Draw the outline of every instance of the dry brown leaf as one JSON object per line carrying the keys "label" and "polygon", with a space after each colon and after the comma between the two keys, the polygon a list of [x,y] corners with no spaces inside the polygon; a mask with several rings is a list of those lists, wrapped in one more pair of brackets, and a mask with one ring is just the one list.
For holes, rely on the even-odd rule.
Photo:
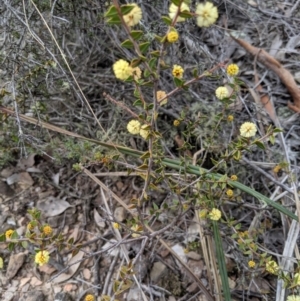
{"label": "dry brown leaf", "polygon": [[37,208],[42,211],[42,213],[46,215],[47,217],[51,217],[56,216],[62,213],[67,209],[70,207],[72,207],[68,202],[63,199],[58,199],[52,196],[50,196],[50,197],[37,203]]}
{"label": "dry brown leaf", "polygon": [[17,254],[12,254],[10,257],[10,258],[6,273],[6,277],[7,281],[11,280],[17,273],[23,264],[26,257],[26,253],[21,253]]}
{"label": "dry brown leaf", "polygon": [[60,283],[65,281],[69,279],[75,274],[79,267],[81,263],[81,259],[83,258],[84,252],[80,251],[75,255],[75,256],[70,259],[67,265],[71,267],[68,269],[68,273],[63,273],[61,274],[57,277],[53,279],[53,283]]}
{"label": "dry brown leaf", "polygon": [[293,104],[288,104],[289,107],[294,110],[296,107],[298,113],[300,110],[300,90],[297,85],[291,73],[286,69],[273,57],[264,50],[253,46],[243,40],[234,38],[235,37],[231,36],[236,42],[244,48],[251,54],[254,56],[257,56],[257,60],[275,73],[276,73],[286,87],[290,94],[293,100]]}
{"label": "dry brown leaf", "polygon": [[105,219],[102,218],[96,209],[95,207],[94,210],[94,219],[98,227],[103,228],[105,228]]}

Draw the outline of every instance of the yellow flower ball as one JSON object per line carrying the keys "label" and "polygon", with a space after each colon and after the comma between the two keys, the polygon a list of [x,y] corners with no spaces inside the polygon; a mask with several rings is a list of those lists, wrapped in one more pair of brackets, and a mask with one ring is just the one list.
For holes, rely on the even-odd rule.
{"label": "yellow flower ball", "polygon": [[179,34],[175,31],[172,31],[167,34],[167,38],[168,42],[172,43],[176,42],[179,38]]}
{"label": "yellow flower ball", "polygon": [[35,258],[35,263],[39,264],[41,266],[47,263],[48,263],[49,259],[50,259],[49,252],[45,250],[41,251],[40,251],[36,253]]}
{"label": "yellow flower ball", "polygon": [[94,301],[95,299],[95,298],[92,294],[88,294],[87,296],[86,294],[84,301]]}
{"label": "yellow flower ball", "polygon": [[236,76],[238,74],[239,70],[239,69],[238,65],[234,64],[230,64],[229,66],[228,64],[226,71],[229,76]]}
{"label": "yellow flower ball", "polygon": [[11,239],[11,237],[14,232],[14,230],[10,229],[5,232],[5,236],[7,240],[10,239]]}
{"label": "yellow flower ball", "polygon": [[132,69],[127,61],[121,59],[114,63],[113,68],[114,73],[116,78],[120,79],[121,80],[125,80],[130,76],[132,75]]}
{"label": "yellow flower ball", "polygon": [[174,65],[173,68],[172,73],[174,77],[181,79],[183,77],[184,69],[179,65]]}
{"label": "yellow flower ball", "polygon": [[162,105],[163,105],[167,103],[168,101],[168,99],[164,97],[168,96],[166,95],[168,94],[164,91],[159,90],[158,92],[157,90],[156,96],[157,100],[161,106]]}
{"label": "yellow flower ball", "polygon": [[227,88],[223,86],[219,87],[218,87],[215,92],[216,96],[219,100],[223,100],[225,98],[229,97],[229,92]]}
{"label": "yellow flower ball", "polygon": [[228,115],[227,117],[227,121],[230,122],[232,122],[234,120],[234,116],[232,115]]}
{"label": "yellow flower ball", "polygon": [[197,20],[197,25],[200,27],[208,27],[216,22],[216,21],[218,17],[218,12],[217,7],[215,7],[211,2],[207,2],[204,4],[198,4],[196,8],[196,14],[198,15]]}
{"label": "yellow flower ball", "polygon": [[130,27],[138,24],[142,18],[142,11],[140,7],[136,4],[129,4],[135,7],[127,14],[123,16],[123,18],[126,24]]}
{"label": "yellow flower ball", "polygon": [[48,236],[52,234],[53,230],[51,226],[47,225],[46,224],[43,228],[43,233]]}
{"label": "yellow flower ball", "polygon": [[176,119],[175,121],[174,119],[173,125],[176,127],[180,125],[180,121]]}
{"label": "yellow flower ball", "polygon": [[143,127],[142,125],[139,133],[142,138],[146,140],[147,140],[148,137],[150,132],[149,133],[148,126],[149,125],[143,125]]}
{"label": "yellow flower ball", "polygon": [[266,270],[271,274],[275,274],[277,273],[279,268],[277,263],[275,261],[271,260],[270,261],[266,263]]}
{"label": "yellow flower ball", "polygon": [[256,264],[253,260],[250,260],[248,263],[249,268],[254,268]]}
{"label": "yellow flower ball", "polygon": [[235,175],[233,175],[229,178],[233,181],[237,181],[238,177]]}
{"label": "yellow flower ball", "polygon": [[209,218],[212,220],[217,221],[221,218],[221,211],[215,208],[213,208],[209,214]]}
{"label": "yellow flower ball", "polygon": [[233,190],[229,189],[226,191],[227,196],[231,198],[231,196],[232,198],[234,194]]}
{"label": "yellow flower ball", "polygon": [[135,135],[140,133],[141,125],[139,121],[137,120],[132,120],[127,124],[127,128],[128,132],[134,135]]}
{"label": "yellow flower ball", "polygon": [[112,224],[114,229],[120,229],[121,227],[119,223],[115,222]]}
{"label": "yellow flower ball", "polygon": [[248,137],[247,138],[255,136],[255,135],[257,131],[256,125],[254,123],[250,122],[246,122],[242,124],[240,128],[240,135],[244,137]]}
{"label": "yellow flower ball", "polygon": [[[179,8],[173,3],[172,3],[169,8],[169,17],[173,20],[175,17]],[[190,11],[190,9],[188,5],[186,3],[182,2],[180,8],[180,12],[186,11]],[[179,16],[179,12],[177,17],[176,22],[184,22],[186,19],[182,17]]]}

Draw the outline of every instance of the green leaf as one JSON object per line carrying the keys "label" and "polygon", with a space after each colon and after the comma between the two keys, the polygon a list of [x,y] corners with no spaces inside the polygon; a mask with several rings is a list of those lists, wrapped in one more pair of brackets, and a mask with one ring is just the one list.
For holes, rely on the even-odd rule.
{"label": "green leaf", "polygon": [[143,107],[143,102],[139,99],[137,99],[133,104],[133,106],[139,106]]}
{"label": "green leaf", "polygon": [[269,139],[272,145],[274,145],[275,141],[275,139],[274,135],[270,135]]}
{"label": "green leaf", "polygon": [[26,241],[22,241],[21,244],[24,249],[27,249],[28,247],[28,242]]}
{"label": "green leaf", "polygon": [[144,34],[143,31],[137,30],[133,30],[135,31],[131,31],[130,34],[134,40],[139,40],[143,35]]}
{"label": "green leaf", "polygon": [[0,235],[0,242],[2,242],[6,241],[6,238],[4,233]]}
{"label": "green leaf", "polygon": [[153,51],[151,52],[150,53],[151,56],[159,57],[160,55],[160,51]]}
{"label": "green leaf", "polygon": [[255,144],[256,145],[261,149],[265,150],[263,149],[265,149],[265,145],[260,141],[258,141],[258,140],[254,142]]}
{"label": "green leaf", "polygon": [[171,0],[172,3],[178,7],[181,1],[182,2],[181,0],[180,0]]}
{"label": "green leaf", "polygon": [[10,252],[14,250],[15,247],[15,243],[12,243],[12,242],[8,244],[8,249]]}
{"label": "green leaf", "polygon": [[104,16],[107,17],[105,18],[112,17],[118,15],[118,12],[115,6],[110,6],[108,10],[105,14]]}
{"label": "green leaf", "polygon": [[143,53],[144,54],[148,49],[150,45],[150,42],[143,42],[145,43],[141,43],[139,46],[141,53]]}
{"label": "green leaf", "polygon": [[151,58],[149,62],[149,65],[152,70],[156,67],[157,59],[158,58],[153,57],[155,58]]}
{"label": "green leaf", "polygon": [[132,42],[128,39],[124,41],[121,43],[121,46],[125,48],[132,49],[134,46]]}
{"label": "green leaf", "polygon": [[133,5],[122,5],[121,7],[121,11],[122,15],[126,15],[127,14],[133,10],[135,6]]}
{"label": "green leaf", "polygon": [[181,12],[180,12],[179,16],[185,18],[192,18],[193,16],[189,11],[185,10]]}
{"label": "green leaf", "polygon": [[150,72],[147,68],[144,72],[144,76],[145,78],[149,77],[151,73]]}
{"label": "green leaf", "polygon": [[18,239],[19,237],[18,233],[15,231],[14,231],[11,236],[11,239]]}
{"label": "green leaf", "polygon": [[167,16],[162,16],[162,19],[165,24],[169,26],[173,23],[172,22],[171,18],[170,18]]}
{"label": "green leaf", "polygon": [[[140,159],[144,160],[150,158],[150,152],[148,151],[144,153],[140,158]],[[147,167],[148,169],[148,165],[146,165]]]}
{"label": "green leaf", "polygon": [[184,83],[184,81],[176,77],[173,78],[173,79],[176,86],[177,87],[181,87]]}
{"label": "green leaf", "polygon": [[133,58],[135,59],[131,60],[130,66],[134,68],[138,66],[142,61],[142,59],[140,58]]}
{"label": "green leaf", "polygon": [[114,17],[109,19],[105,22],[110,25],[114,25],[116,24],[118,25],[122,23],[120,19],[118,18],[120,17]]}
{"label": "green leaf", "polygon": [[273,133],[283,132],[283,130],[279,128],[275,128],[273,131]]}

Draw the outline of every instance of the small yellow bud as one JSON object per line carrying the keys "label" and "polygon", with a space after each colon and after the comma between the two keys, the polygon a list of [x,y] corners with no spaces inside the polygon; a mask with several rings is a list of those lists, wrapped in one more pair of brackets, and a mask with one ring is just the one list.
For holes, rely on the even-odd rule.
{"label": "small yellow bud", "polygon": [[7,240],[11,239],[11,237],[14,232],[14,230],[10,229],[6,231],[5,234]]}
{"label": "small yellow bud", "polygon": [[231,196],[232,198],[234,194],[233,190],[229,189],[226,191],[227,196],[231,198]]}
{"label": "small yellow bud", "polygon": [[95,299],[95,298],[92,294],[88,294],[87,296],[86,294],[84,301],[94,301]]}
{"label": "small yellow bud", "polygon": [[256,264],[253,260],[250,260],[248,263],[249,268],[254,268]]}
{"label": "small yellow bud", "polygon": [[228,122],[232,122],[234,120],[234,116],[230,115],[228,115],[227,120]]}
{"label": "small yellow bud", "polygon": [[51,226],[47,225],[46,224],[43,228],[43,233],[48,236],[52,234],[53,232],[53,230]]}
{"label": "small yellow bud", "polygon": [[121,227],[119,223],[115,222],[113,224],[113,228],[116,229],[120,229]]}
{"label": "small yellow bud", "polygon": [[179,38],[179,36],[177,32],[175,31],[170,31],[167,35],[167,39],[169,43],[175,43]]}
{"label": "small yellow bud", "polygon": [[273,172],[277,174],[281,169],[280,165],[276,165],[273,169]]}
{"label": "small yellow bud", "polygon": [[235,175],[233,175],[229,178],[233,181],[237,181],[238,177]]}
{"label": "small yellow bud", "polygon": [[174,120],[173,125],[176,127],[180,125],[180,121],[178,120]]}
{"label": "small yellow bud", "polygon": [[228,75],[230,76],[234,76],[238,74],[239,70],[239,69],[238,65],[234,64],[231,64],[227,66],[227,70],[226,70]]}

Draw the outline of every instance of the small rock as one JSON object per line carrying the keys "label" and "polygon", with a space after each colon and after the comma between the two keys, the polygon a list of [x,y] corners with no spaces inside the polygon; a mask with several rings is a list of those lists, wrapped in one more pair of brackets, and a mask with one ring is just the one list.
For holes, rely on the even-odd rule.
{"label": "small rock", "polygon": [[143,300],[141,290],[139,288],[133,287],[135,288],[131,288],[128,293],[126,300],[129,301],[136,301]]}
{"label": "small rock", "polygon": [[126,212],[125,208],[121,207],[117,207],[114,212],[114,218],[115,218],[117,222],[123,222],[126,218]]}
{"label": "small rock", "polygon": [[[173,246],[172,249],[180,258],[185,264],[187,261],[186,255],[184,251],[184,249],[181,245],[177,244]],[[176,258],[176,262],[179,267],[181,265],[179,261]]]}
{"label": "small rock", "polygon": [[200,261],[189,260],[188,265],[196,277],[199,278],[202,276],[202,273],[204,269],[204,262],[202,260]]}
{"label": "small rock", "polygon": [[37,278],[38,277],[32,277],[31,281],[30,282],[30,283],[32,287],[39,286],[43,284],[44,283]]}
{"label": "small rock", "polygon": [[70,294],[69,294],[65,292],[59,292],[61,293],[57,293],[54,298],[54,301],[73,301],[73,299]]}
{"label": "small rock", "polygon": [[164,275],[167,270],[167,268],[163,263],[159,262],[155,262],[153,265],[153,266],[150,273],[150,278],[152,282],[157,283],[158,280]]}
{"label": "small rock", "polygon": [[18,254],[12,254],[10,257],[9,263],[7,269],[6,275],[7,281],[11,280],[17,273],[20,268],[23,264],[25,259],[25,253],[20,253]]}
{"label": "small rock", "polygon": [[45,299],[45,297],[42,291],[30,291],[32,292],[28,292],[28,296],[25,301],[44,301]]}
{"label": "small rock", "polygon": [[185,255],[189,258],[197,261],[201,259],[201,255],[193,251],[189,252]]}
{"label": "small rock", "polygon": [[83,271],[83,276],[86,280],[90,280],[91,276],[91,272],[90,269],[85,268]]}

